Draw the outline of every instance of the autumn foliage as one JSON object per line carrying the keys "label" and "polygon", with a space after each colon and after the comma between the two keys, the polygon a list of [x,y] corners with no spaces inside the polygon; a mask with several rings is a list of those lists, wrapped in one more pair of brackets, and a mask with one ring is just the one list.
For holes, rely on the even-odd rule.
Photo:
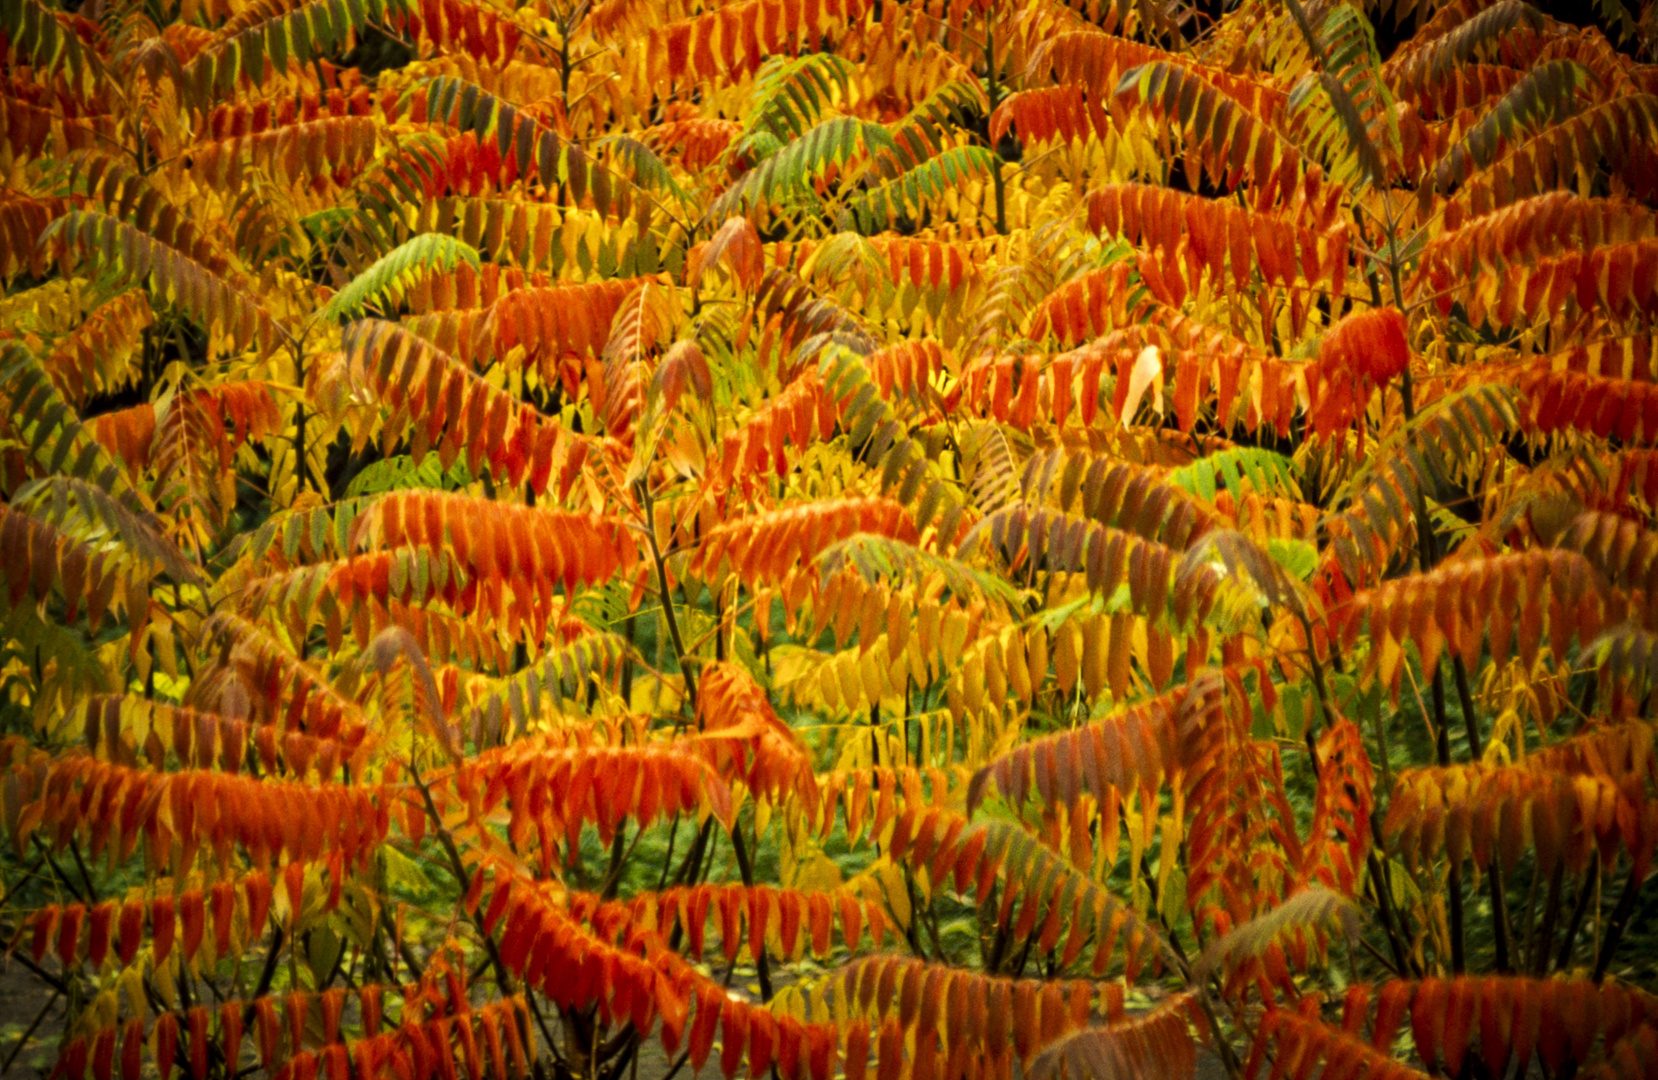
{"label": "autumn foliage", "polygon": [[1583,27],[1520,0],[1248,0],[1216,6],[1096,0],[154,0],[6,0],[0,22],[0,943],[45,994],[0,1035],[0,1071],[45,1049],[54,1080],[617,1080],[701,1072],[731,1080],[1137,1080],[1224,1070],[1232,1080],[1650,1078],[1658,1068],[1653,862],[1658,845],[1658,362],[1658,87],[1653,10],[1605,0]]}

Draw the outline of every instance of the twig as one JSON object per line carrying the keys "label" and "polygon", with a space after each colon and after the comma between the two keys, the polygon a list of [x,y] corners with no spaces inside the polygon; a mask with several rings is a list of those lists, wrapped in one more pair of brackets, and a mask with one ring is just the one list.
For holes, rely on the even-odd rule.
{"label": "twig", "polygon": [[33,1021],[23,1033],[17,1044],[8,1055],[4,1063],[0,1065],[0,1076],[8,1075],[12,1065],[41,1023],[62,994],[61,990],[55,989]]}
{"label": "twig", "polygon": [[46,971],[33,961],[31,957],[24,952],[18,951],[11,954],[40,979],[59,993],[64,993],[67,989],[68,972],[65,973],[65,979],[60,979]]}
{"label": "twig", "polygon": [[[730,832],[736,859],[743,884],[750,889],[754,886],[753,868],[747,852],[746,842],[739,821],[734,820]],[[755,958],[758,979],[763,1002],[769,1002],[773,996],[769,970],[769,960],[764,939],[756,942],[751,934],[750,944]]]}
{"label": "twig", "polygon": [[32,834],[31,838],[44,857],[48,865],[56,875],[66,890],[76,899],[85,902],[90,908],[95,902],[78,888],[58,863],[47,846],[41,841],[38,834]]}
{"label": "twig", "polygon": [[1636,868],[1632,866],[1626,878],[1624,887],[1613,912],[1608,930],[1602,942],[1593,977],[1597,983],[1603,980],[1633,912],[1637,896],[1643,882]]}
{"label": "twig", "polygon": [[[450,861],[450,867],[462,892],[469,888],[465,868],[452,836],[446,827],[431,795],[429,786],[424,782],[412,758],[407,765],[409,776],[421,795],[437,836]],[[485,928],[481,918],[475,911],[468,915],[484,944],[487,953],[496,971],[497,981],[504,994],[512,994],[513,980],[501,957],[493,937]],[[531,993],[526,990],[525,999],[550,1049],[555,1045]],[[532,1033],[525,1031],[524,1036],[529,1039]]]}
{"label": "twig", "polygon": [[[1392,905],[1391,880],[1383,863],[1375,852],[1383,849],[1383,838],[1378,816],[1372,815],[1370,821],[1374,847],[1367,855],[1367,868],[1377,900],[1378,913],[1395,959],[1394,969],[1402,974],[1408,966],[1414,968],[1409,952],[1405,947]],[[1305,638],[1309,644],[1308,655],[1321,716],[1333,716],[1322,666],[1310,645],[1313,640],[1312,625],[1304,613],[1299,613]],[[1310,723],[1303,731],[1315,780],[1319,771],[1315,744]],[[1381,726],[1378,722],[1378,741],[1382,741]]]}
{"label": "twig", "polygon": [[1537,941],[1532,942],[1532,975],[1539,977],[1549,972],[1549,955],[1554,949],[1554,925],[1560,918],[1560,887],[1565,879],[1565,864],[1555,862],[1555,873],[1549,874],[1549,897],[1544,902],[1544,916],[1537,926]]}
{"label": "twig", "polygon": [[254,991],[249,997],[249,1003],[243,1010],[243,1026],[251,1024],[254,1018],[255,1008],[251,1001],[265,995],[268,991],[279,963],[280,954],[285,935],[281,927],[277,926],[274,931],[271,943],[268,949],[259,981]]}
{"label": "twig", "polygon": [[70,849],[84,882],[89,902],[97,902],[97,892],[90,873],[84,861],[80,851],[78,840],[71,839]]}
{"label": "twig", "polygon": [[669,632],[680,668],[685,690],[685,698],[694,713],[697,701],[696,679],[689,661],[684,642],[672,602],[664,558],[657,543],[652,501],[646,486],[642,484],[637,488],[646,514],[643,528],[656,570],[659,592]]}
{"label": "twig", "polygon": [[1557,956],[1555,966],[1557,970],[1565,969],[1570,960],[1576,936],[1586,912],[1591,896],[1597,891],[1600,868],[1598,861],[1591,861],[1588,871],[1579,885],[1579,889],[1572,916],[1569,922]]}

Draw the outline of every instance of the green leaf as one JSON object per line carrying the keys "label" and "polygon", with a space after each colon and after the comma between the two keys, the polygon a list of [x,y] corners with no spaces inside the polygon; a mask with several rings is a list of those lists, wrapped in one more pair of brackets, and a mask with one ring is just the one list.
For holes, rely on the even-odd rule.
{"label": "green leaf", "polygon": [[1530,71],[1455,145],[1447,152],[1434,169],[1434,182],[1439,191],[1445,191],[1491,163],[1506,145],[1510,145],[1569,115],[1573,109],[1577,90],[1589,84],[1589,74],[1582,66],[1571,60],[1556,60],[1538,66]]}
{"label": "green leaf", "polygon": [[354,317],[368,304],[396,299],[423,274],[434,270],[449,273],[462,261],[475,270],[481,266],[478,251],[460,240],[442,234],[430,233],[413,237],[382,257],[333,296],[320,312],[321,317],[329,320]]}
{"label": "green leaf", "polygon": [[1235,447],[1206,456],[1169,473],[1168,480],[1188,492],[1211,503],[1222,486],[1237,498],[1251,490],[1263,495],[1279,495],[1296,499],[1301,499],[1298,470],[1291,458],[1269,451],[1248,447]]}
{"label": "green leaf", "polygon": [[895,147],[891,133],[882,125],[850,117],[835,117],[820,123],[748,172],[714,202],[704,217],[705,221],[718,222],[754,207],[792,201],[810,205],[818,201],[812,182],[825,175],[832,166],[844,165],[861,150],[872,158],[883,151],[892,151]]}
{"label": "green leaf", "polygon": [[1268,538],[1268,551],[1272,558],[1291,575],[1298,580],[1305,581],[1310,579],[1318,564],[1318,554],[1316,545],[1306,540],[1275,538]]}
{"label": "green leaf", "polygon": [[476,480],[467,468],[464,459],[457,459],[448,470],[443,469],[439,454],[431,452],[417,465],[411,455],[400,455],[368,465],[351,480],[346,489],[347,497],[379,494],[391,491],[413,489],[462,490]]}
{"label": "green leaf", "polygon": [[384,845],[378,848],[383,861],[387,886],[394,888],[400,888],[424,894],[432,888],[432,882],[420,864],[406,856],[393,845]]}

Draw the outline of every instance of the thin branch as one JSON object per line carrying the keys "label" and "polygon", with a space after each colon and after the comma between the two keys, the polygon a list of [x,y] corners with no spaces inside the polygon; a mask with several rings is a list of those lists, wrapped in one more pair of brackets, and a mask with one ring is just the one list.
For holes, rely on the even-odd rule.
{"label": "thin branch", "polygon": [[1593,977],[1597,983],[1604,979],[1613,957],[1633,913],[1636,899],[1643,882],[1636,868],[1632,866],[1626,878],[1622,892],[1612,914],[1607,932],[1602,942]]}
{"label": "thin branch", "polygon": [[8,1055],[4,1063],[0,1065],[0,1076],[9,1075],[11,1067],[54,1005],[62,995],[61,989],[54,989],[48,1000],[22,1034],[17,1044]]}

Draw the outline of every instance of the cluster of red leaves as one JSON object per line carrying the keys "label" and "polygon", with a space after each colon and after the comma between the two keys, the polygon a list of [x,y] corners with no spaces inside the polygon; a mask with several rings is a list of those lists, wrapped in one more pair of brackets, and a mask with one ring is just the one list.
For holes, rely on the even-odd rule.
{"label": "cluster of red leaves", "polygon": [[[1282,435],[1288,433],[1297,407],[1300,367],[1257,350],[1242,340],[1191,319],[1165,304],[1148,301],[1134,310],[1147,314],[1147,321],[1112,330],[1116,316],[1107,306],[1115,295],[1119,309],[1131,293],[1124,266],[1092,272],[1061,287],[1037,306],[1030,335],[1040,340],[1050,326],[1062,342],[1088,343],[1042,362],[1029,357],[986,357],[968,364],[945,400],[950,408],[963,401],[975,413],[1026,428],[1040,416],[1063,425],[1072,414],[1090,426],[1099,411],[1101,382],[1108,376],[1115,378],[1111,410],[1121,416],[1132,382],[1130,374],[1138,356],[1150,344],[1162,349],[1164,369],[1174,368],[1172,403],[1180,431],[1192,432],[1199,418],[1201,406],[1213,396],[1216,416],[1228,425],[1239,420],[1250,431],[1269,424]],[[1143,272],[1156,262],[1149,256],[1138,265]]]}
{"label": "cluster of red leaves", "polygon": [[661,929],[675,918],[685,931],[688,955],[700,961],[706,953],[709,916],[716,917],[720,947],[727,964],[737,962],[747,941],[750,956],[757,956],[774,932],[780,957],[796,960],[804,947],[823,960],[831,957],[833,924],[839,918],[843,942],[850,951],[859,947],[866,925],[874,948],[881,948],[889,928],[882,902],[870,899],[861,900],[848,889],[835,892],[808,892],[765,885],[705,884],[638,894],[633,900],[601,903],[591,896],[572,899],[572,909],[597,926],[601,937],[611,941],[622,927],[634,925]]}
{"label": "cluster of red leaves", "polygon": [[1218,289],[1228,262],[1235,289],[1247,293],[1253,286],[1253,271],[1257,263],[1266,282],[1281,285],[1330,281],[1333,294],[1341,296],[1349,253],[1349,225],[1340,221],[1321,233],[1280,217],[1254,213],[1231,204],[1179,192],[1174,189],[1141,184],[1113,184],[1091,191],[1087,198],[1089,228],[1096,233],[1120,235],[1137,247],[1183,254],[1189,281],[1195,282],[1204,270]]}
{"label": "cluster of red leaves", "polygon": [[1586,559],[1571,550],[1535,550],[1454,563],[1357,593],[1349,602],[1331,610],[1329,622],[1343,649],[1351,649],[1365,625],[1376,644],[1369,661],[1387,683],[1395,684],[1400,672],[1400,645],[1415,642],[1429,678],[1447,647],[1471,669],[1476,669],[1487,641],[1495,664],[1501,667],[1515,651],[1528,666],[1534,664],[1545,637],[1554,657],[1565,657],[1574,634],[1587,642],[1605,625],[1619,620],[1621,603],[1607,591]]}
{"label": "cluster of red leaves", "polygon": [[[944,243],[934,239],[882,236],[870,242],[888,258],[890,278],[896,285],[907,279],[915,286],[955,292],[966,283],[977,281],[983,276],[971,250],[964,251],[961,245]],[[938,349],[937,342],[927,341],[906,343],[909,347]]]}
{"label": "cluster of red leaves", "polygon": [[865,358],[865,366],[884,399],[892,400],[895,396],[924,401],[929,395],[936,377],[946,370],[953,370],[954,364],[949,353],[934,340],[898,343],[878,350]]}
{"label": "cluster of red leaves", "polygon": [[[153,321],[153,311],[146,292],[135,289],[116,295],[92,310],[75,330],[55,341],[50,354],[43,362],[54,383],[69,401],[81,404],[94,391],[109,392],[125,379],[106,368],[112,358],[131,356],[134,342]],[[86,422],[96,425],[98,417]]]}
{"label": "cluster of red leaves", "polygon": [[708,749],[716,775],[738,777],[755,795],[779,801],[796,794],[809,805],[818,798],[811,757],[798,735],[775,714],[762,688],[741,667],[724,661],[705,667],[697,685],[696,715],[701,734],[695,742]]}
{"label": "cluster of red leaves", "polygon": [[107,134],[108,122],[98,125],[106,130],[97,133],[83,124],[62,120],[51,110],[7,94],[0,96],[0,117],[3,121],[4,133],[3,142],[12,152],[31,158],[39,156],[52,135],[56,120],[64,131],[66,148],[77,150],[82,149],[98,134]]}
{"label": "cluster of red leaves", "polygon": [[1025,144],[1039,144],[1060,140],[1071,142],[1084,141],[1091,137],[1105,138],[1116,131],[1116,125],[1104,108],[1110,104],[1110,98],[1089,93],[1084,87],[1072,84],[1030,88],[1011,93],[995,110],[991,119],[992,139],[1000,139],[1011,128]]}
{"label": "cluster of red leaves", "polygon": [[[561,372],[574,360],[600,356],[603,351],[616,315],[626,300],[650,279],[636,278],[537,288],[521,288],[505,293],[488,308],[485,322],[477,329],[474,344],[480,357],[504,358],[517,346],[526,349],[526,363],[538,364],[544,373]],[[457,353],[464,358],[471,355],[463,344]],[[464,331],[457,336],[464,342]]]}
{"label": "cluster of red leaves", "polygon": [[1645,874],[1658,840],[1658,804],[1646,798],[1639,777],[1620,784],[1604,777],[1544,771],[1525,764],[1506,766],[1471,764],[1408,771],[1400,775],[1383,829],[1413,866],[1421,859],[1445,851],[1454,866],[1471,857],[1482,870],[1497,859],[1505,871],[1512,871],[1529,842],[1542,873],[1550,873],[1562,862],[1579,873],[1596,853],[1608,867],[1622,845],[1633,860],[1637,879]]}
{"label": "cluster of red leaves", "polygon": [[1319,434],[1333,434],[1347,429],[1363,414],[1373,391],[1386,386],[1409,367],[1410,355],[1403,314],[1392,308],[1377,308],[1348,315],[1329,329],[1321,340],[1317,360],[1306,369],[1309,429]]}
{"label": "cluster of red leaves", "polygon": [[[349,994],[340,986],[321,993],[297,992],[280,997],[264,996],[248,1001],[230,1000],[215,1008],[203,1005],[159,1013],[147,1039],[141,1017],[130,1018],[119,1033],[119,1075],[122,1080],[140,1080],[146,1044],[161,1076],[172,1076],[184,1035],[191,1080],[205,1080],[211,1047],[221,1050],[229,1060],[237,1060],[245,1036],[252,1034],[262,1069],[279,1080],[348,1080],[352,1076],[394,1075],[415,1080],[456,1080],[459,1063],[472,1077],[526,1077],[534,1047],[527,1004],[521,996],[508,997],[474,1008],[467,1000],[464,978],[442,957],[418,983],[391,988],[403,998],[400,1022],[386,1031],[382,984],[368,984]],[[117,1068],[117,1024],[71,1040],[64,1053],[63,1068],[68,1077],[86,1077],[89,1053],[92,1080],[112,1080]],[[354,1003],[362,1037],[346,1041],[342,1028],[349,1004]]]}
{"label": "cluster of red leaves", "polygon": [[592,822],[607,844],[624,817],[633,817],[642,827],[678,814],[708,810],[722,821],[730,819],[731,796],[723,780],[698,755],[686,753],[684,747],[650,746],[549,748],[532,743],[523,747],[515,744],[459,765],[450,780],[462,804],[480,819],[505,802],[509,812],[508,831],[515,844],[528,844],[533,829],[547,859],[557,839],[564,838],[575,850],[583,825]]}
{"label": "cluster of red leaves", "polygon": [[742,125],[730,119],[693,117],[667,122],[652,127],[644,133],[644,141],[659,153],[678,153],[683,169],[692,174],[700,172],[719,159],[733,140],[743,133]]}
{"label": "cluster of red leaves", "polygon": [[1033,1080],[1053,1080],[1060,1075],[1076,1077],[1167,1075],[1179,1077],[1192,1076],[1197,1065],[1197,1048],[1191,1032],[1191,1025],[1203,1026],[1204,1019],[1200,1002],[1195,994],[1185,993],[1146,1013],[1105,1026],[1071,1032],[1050,1043],[1033,1062],[1027,1075]]}
{"label": "cluster of red leaves", "polygon": [[1129,277],[1130,267],[1125,261],[1105,268],[1089,271],[1060,286],[1042,300],[1032,312],[1027,333],[1029,340],[1040,342],[1052,334],[1064,347],[1074,347],[1106,334],[1114,327],[1123,327],[1139,320],[1132,317],[1128,303],[1133,293]]}
{"label": "cluster of red leaves", "polygon": [[323,118],[284,125],[261,132],[200,144],[192,154],[192,174],[197,183],[229,188],[241,187],[246,169],[255,168],[291,182],[315,176],[315,188],[322,192],[328,184],[347,184],[374,160],[381,124],[367,115]]}
{"label": "cluster of red leaves", "polygon": [[1525,760],[1537,768],[1573,775],[1598,776],[1620,782],[1658,780],[1658,756],[1655,752],[1655,736],[1652,728],[1638,721],[1631,720],[1618,723],[1599,723],[1566,740],[1530,753]]}
{"label": "cluster of red leaves", "polygon": [[[476,308],[489,308],[510,293],[521,289],[546,288],[556,280],[546,272],[503,263],[485,262],[474,268],[460,261],[450,271],[422,274],[408,284],[404,294],[413,322],[424,331],[435,328],[435,324],[419,322],[419,316],[433,313]],[[461,346],[457,345],[446,350],[454,354]],[[529,223],[520,221],[527,228]]]}
{"label": "cluster of red leaves", "polygon": [[1022,743],[977,772],[968,789],[968,810],[979,805],[991,785],[1016,807],[1028,799],[1032,784],[1045,805],[1070,806],[1084,791],[1102,801],[1110,788],[1129,793],[1140,791],[1151,797],[1161,790],[1164,780],[1182,773],[1186,754],[1196,746],[1203,696],[1182,687],[1156,698],[1128,707],[1098,722]]}
{"label": "cluster of red leaves", "polygon": [[188,870],[201,846],[210,846],[220,866],[229,865],[233,845],[241,845],[256,868],[268,866],[274,860],[309,863],[336,852],[353,865],[361,864],[384,839],[388,831],[390,799],[384,789],[336,784],[306,784],[191,770],[165,774],[103,762],[83,756],[14,764],[5,779],[6,832],[17,842],[38,827],[47,828],[60,845],[80,833],[89,841],[94,858],[108,846],[123,860],[131,855],[141,837],[147,840],[147,858],[164,866],[176,843],[181,851],[179,865]]}
{"label": "cluster of red leaves", "polygon": [[50,525],[30,515],[0,505],[0,576],[4,577],[7,601],[13,611],[27,598],[37,604],[45,602],[55,581],[64,599],[66,621],[73,621],[84,600],[90,629],[95,634],[124,577],[111,556],[63,535]]}
{"label": "cluster of red leaves", "polygon": [[815,371],[807,371],[780,393],[768,398],[742,426],[724,435],[717,460],[710,459],[708,475],[721,488],[737,485],[745,499],[751,497],[768,472],[783,478],[791,467],[786,448],[799,448],[830,437],[839,423],[838,407]]}
{"label": "cluster of red leaves", "polygon": [[1523,391],[1530,425],[1540,434],[1551,434],[1565,430],[1587,431],[1598,437],[1626,443],[1650,442],[1658,437],[1658,384],[1556,369],[1546,357],[1497,374]]}
{"label": "cluster of red leaves", "polygon": [[0,198],[0,246],[0,272],[9,280],[26,268],[35,276],[44,276],[51,252],[49,245],[41,245],[40,239],[51,222],[61,217],[67,207],[66,200],[53,196],[33,196],[8,188]]}
{"label": "cluster of red leaves", "polygon": [[[871,838],[880,839],[895,819],[899,799],[907,806],[928,805],[921,769],[879,766],[873,769],[840,770],[817,776],[820,799],[807,807],[808,819],[823,836],[835,828],[842,804],[848,843],[859,843],[868,828]],[[931,769],[926,773],[932,791],[943,792],[949,789],[948,777],[942,770]],[[874,797],[873,811],[870,800]]]}
{"label": "cluster of red leaves", "polygon": [[[1301,1069],[1321,1065],[1330,1080],[1354,1080],[1361,1075],[1370,1080],[1421,1080],[1425,1075],[1394,1059],[1389,1048],[1374,1048],[1353,1033],[1333,1029],[1318,1019],[1284,1009],[1272,1009],[1261,1019],[1244,1076],[1245,1080],[1261,1080],[1264,1065],[1266,1080],[1281,1080],[1298,1075]],[[1316,995],[1301,999],[1311,1007],[1319,1004]],[[1268,1065],[1268,1052],[1274,1052]]]}
{"label": "cluster of red leaves", "polygon": [[149,402],[102,414],[88,423],[95,439],[136,473],[152,465],[165,475],[186,475],[216,466],[221,474],[232,467],[236,451],[250,439],[261,440],[280,427],[282,416],[269,383],[246,381],[190,390],[176,395],[158,425],[158,413]]}
{"label": "cluster of red leaves", "polygon": [[524,39],[524,31],[509,17],[488,6],[469,0],[420,0],[392,17],[391,23],[414,41],[455,48],[472,57],[484,60],[491,64],[505,64],[512,61]]}
{"label": "cluster of red leaves", "polygon": [[806,41],[814,41],[833,25],[856,19],[866,11],[863,0],[747,0],[702,14],[652,27],[645,51],[649,85],[717,79],[723,75],[738,78],[757,71],[764,57],[781,52],[795,53]]}
{"label": "cluster of red leaves", "polygon": [[135,704],[147,713],[148,731],[141,746],[124,737],[125,714],[135,705],[119,695],[102,695],[91,698],[86,704],[86,737],[90,753],[123,766],[137,766],[140,750],[152,768],[161,769],[169,749],[184,767],[202,770],[221,769],[232,774],[241,772],[250,740],[265,774],[276,773],[279,766],[294,778],[306,778],[313,770],[324,781],[337,772],[343,762],[360,775],[365,751],[372,746],[367,726],[355,723],[328,739],[274,722],[261,723],[217,713],[147,701]]}
{"label": "cluster of red leaves", "polygon": [[[106,901],[87,908],[84,904],[50,905],[33,912],[18,934],[30,936],[30,953],[37,965],[51,948],[67,971],[79,965],[84,957],[97,972],[112,953],[123,968],[131,964],[144,940],[147,919],[156,966],[164,963],[177,942],[187,963],[193,962],[211,927],[213,956],[234,956],[233,935],[239,908],[251,936],[263,931],[274,894],[269,876],[259,871],[237,881],[223,880],[205,890],[199,887],[149,900]],[[305,863],[291,863],[287,869],[292,911],[299,908]]]}
{"label": "cluster of red leaves", "polygon": [[693,557],[692,572],[709,578],[724,566],[748,581],[778,581],[798,565],[809,565],[830,545],[859,533],[872,533],[908,542],[916,541],[916,528],[903,504],[884,498],[853,498],[812,502],[747,516],[718,526],[705,535]]}
{"label": "cluster of red leaves", "polygon": [[342,746],[362,744],[362,715],[354,702],[337,691],[330,680],[310,664],[292,655],[252,624],[236,616],[219,613],[204,628],[210,638],[228,646],[223,668],[216,665],[200,673],[191,698],[196,704],[239,716],[245,711],[251,720],[260,725],[280,724],[282,732],[301,731],[317,739],[315,766],[323,777],[338,771]]}
{"label": "cluster of red leaves", "polygon": [[[1504,976],[1423,979],[1385,983],[1377,995],[1372,1045],[1387,1053],[1407,1015],[1417,1054],[1431,1068],[1442,1062],[1446,1075],[1457,1075],[1469,1050],[1496,1076],[1512,1062],[1524,1071],[1535,1052],[1552,1074],[1570,1061],[1586,1062],[1591,1047],[1601,1035],[1609,1046],[1633,1028],[1658,1026],[1658,998],[1641,990],[1576,978],[1541,979]],[[1352,1030],[1359,1031],[1369,988],[1359,987],[1348,992],[1347,1010]]]}
{"label": "cluster of red leaves", "polygon": [[[461,590],[465,580],[458,567],[448,562],[446,552],[429,557],[424,553],[402,549],[366,552],[326,564],[324,588],[340,608],[352,613],[354,622],[366,620],[374,604],[382,611],[394,603],[421,604],[437,598],[454,611],[470,612],[470,607],[463,605]],[[272,603],[279,603],[288,575],[274,575],[268,580],[252,583],[244,595],[243,611],[256,611]],[[410,572],[424,556],[426,576]],[[467,595],[474,602],[480,599],[475,589]],[[359,633],[360,643],[367,645]]]}
{"label": "cluster of red leaves", "polygon": [[297,123],[309,123],[319,120],[372,116],[378,109],[385,120],[393,119],[398,115],[397,104],[401,92],[391,89],[386,90],[377,102],[372,91],[367,86],[357,86],[347,90],[336,88],[303,92],[295,95],[219,105],[207,114],[204,133],[208,139],[217,141],[262,133]]}
{"label": "cluster of red leaves", "polygon": [[349,373],[358,384],[371,387],[394,409],[393,422],[381,430],[384,438],[395,439],[407,431],[416,459],[435,447],[446,469],[464,452],[469,470],[477,474],[486,460],[491,471],[515,485],[527,482],[536,493],[545,495],[556,473],[559,499],[566,498],[596,441],[570,432],[467,370],[449,355],[401,326],[374,319],[355,322],[345,341]]}
{"label": "cluster of red leaves", "polygon": [[[887,1074],[886,1043],[913,1046],[908,1061],[915,1077],[961,1077],[981,1070],[989,1077],[1008,1075],[1014,1056],[1027,1071],[1038,1051],[1066,1035],[1087,1028],[1095,1011],[1112,1022],[1124,1019],[1124,986],[1120,983],[1097,983],[1086,980],[1049,980],[997,977],[903,957],[875,956],[853,962],[835,976],[852,1012],[881,1022],[882,1075]],[[982,1062],[969,1066],[968,1058],[982,1058]]]}
{"label": "cluster of red leaves", "polygon": [[1603,311],[1619,320],[1652,316],[1658,309],[1658,239],[1648,239],[1540,258],[1497,275],[1478,275],[1476,281],[1456,281],[1447,263],[1434,267],[1429,280],[1439,292],[1438,307],[1446,314],[1460,298],[1467,303],[1469,321],[1477,326],[1490,319],[1501,326],[1531,320],[1548,313],[1565,311],[1570,300],[1583,312]]}
{"label": "cluster of red leaves", "polygon": [[1359,730],[1350,720],[1341,719],[1328,726],[1318,740],[1316,762],[1318,778],[1313,815],[1303,853],[1300,877],[1303,883],[1315,880],[1343,896],[1353,896],[1371,842],[1371,817],[1374,806],[1374,771]]}
{"label": "cluster of red leaves", "polygon": [[[1243,682],[1244,669],[1227,668],[1222,679],[1208,683],[1197,745],[1189,750],[1186,792],[1188,865],[1187,904],[1199,922],[1212,921],[1219,936],[1249,921],[1281,900],[1304,856],[1285,793],[1281,764],[1275,744],[1251,738],[1252,704]],[[1280,985],[1290,985],[1283,946],[1274,940],[1265,950],[1264,972]],[[1265,709],[1272,709],[1269,680],[1256,668],[1257,682]]]}
{"label": "cluster of red leaves", "polygon": [[464,495],[429,491],[400,491],[375,501],[353,524],[352,546],[396,549],[406,545],[449,554],[467,578],[459,603],[468,609],[474,606],[468,594],[475,590],[498,590],[504,587],[548,610],[554,605],[553,587],[561,582],[567,593],[579,584],[606,582],[632,565],[638,556],[631,533],[619,522],[595,515],[492,502]]}

